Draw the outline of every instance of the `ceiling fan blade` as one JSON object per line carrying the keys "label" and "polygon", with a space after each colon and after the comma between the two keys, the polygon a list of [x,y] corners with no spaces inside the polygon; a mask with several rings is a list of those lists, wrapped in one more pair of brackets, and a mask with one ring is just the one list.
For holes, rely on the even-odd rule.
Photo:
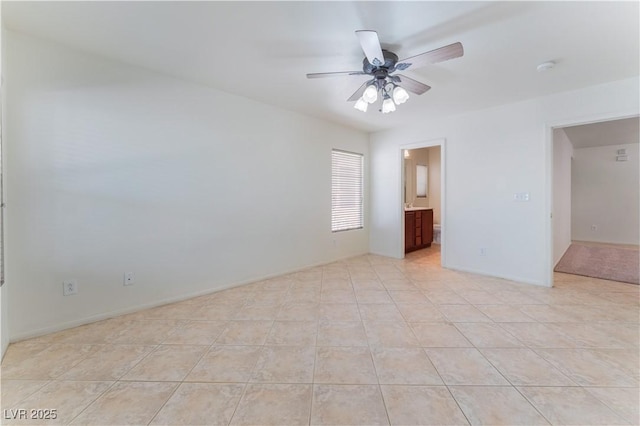
{"label": "ceiling fan blade", "polygon": [[310,73],[306,74],[307,78],[311,79],[314,78],[318,78],[333,77],[337,76],[354,75],[365,75],[365,73],[361,71],[347,71],[345,72],[339,72],[317,73]]}
{"label": "ceiling fan blade", "polygon": [[459,42],[458,42],[434,50],[411,57],[398,61],[395,68],[399,70],[403,70],[411,67],[416,68],[431,64],[440,62],[463,56],[464,52],[463,45]]}
{"label": "ceiling fan blade", "polygon": [[370,82],[371,81],[367,81],[361,85],[358,89],[351,97],[347,99],[348,102],[352,102],[356,101],[361,98],[366,88]]}
{"label": "ceiling fan blade", "polygon": [[376,31],[368,30],[359,30],[355,32],[361,45],[362,49],[370,64],[377,66],[384,65],[385,61],[379,39]]}
{"label": "ceiling fan blade", "polygon": [[427,85],[405,76],[397,73],[394,77],[399,78],[400,84],[403,88],[415,94],[420,95],[431,89],[431,87]]}

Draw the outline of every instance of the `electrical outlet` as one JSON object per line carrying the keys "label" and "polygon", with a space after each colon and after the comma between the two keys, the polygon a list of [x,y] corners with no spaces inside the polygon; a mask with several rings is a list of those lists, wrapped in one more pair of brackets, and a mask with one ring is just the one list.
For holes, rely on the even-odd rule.
{"label": "electrical outlet", "polygon": [[487,248],[480,248],[479,251],[479,255],[482,256],[486,256],[487,252]]}
{"label": "electrical outlet", "polygon": [[63,281],[63,296],[68,296],[77,294],[78,292],[77,282],[74,280],[67,280]]}
{"label": "electrical outlet", "polygon": [[125,272],[124,275],[124,283],[123,281],[124,286],[129,286],[134,284],[135,282],[135,274],[132,272]]}

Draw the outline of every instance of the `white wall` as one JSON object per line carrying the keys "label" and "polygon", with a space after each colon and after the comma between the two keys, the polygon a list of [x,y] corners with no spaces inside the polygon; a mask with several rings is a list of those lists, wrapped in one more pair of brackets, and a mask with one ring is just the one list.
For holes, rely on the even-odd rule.
{"label": "white wall", "polygon": [[[0,289],[0,360],[2,359],[9,344],[9,319],[8,315],[9,311],[8,299],[5,294],[9,291],[6,282]],[[1,129],[3,128],[3,114],[0,114],[0,139],[3,133]],[[2,33],[0,30],[0,45],[4,50],[4,38],[2,37]],[[0,55],[0,76],[4,75],[2,65],[2,55]],[[0,106],[4,111],[4,92],[0,101]],[[4,171],[5,159],[4,155],[0,160],[2,163],[0,166]],[[1,14],[2,7],[0,7],[0,23],[2,20],[2,12]],[[4,221],[4,215],[2,215],[2,220]]]}
{"label": "white wall", "polygon": [[0,289],[0,298],[1,320],[0,332],[1,338],[0,337],[1,344],[0,361],[4,355],[9,344],[9,336],[8,303],[7,304],[8,299],[5,295],[7,286],[3,285]]}
{"label": "white wall", "polygon": [[[368,210],[363,230],[331,234],[330,229],[330,152],[332,147],[368,154],[368,134],[208,88],[106,60],[15,33],[8,33],[5,52],[7,185],[9,198],[7,241],[10,261],[7,269],[10,286],[10,335],[14,340],[146,306],[368,252]],[[62,280],[77,279],[79,295],[62,297]],[[136,285],[127,288],[122,285],[124,271],[136,273]]]}
{"label": "white wall", "polygon": [[552,212],[553,216],[552,220],[553,228],[553,264],[556,265],[571,244],[571,198],[572,200],[571,178],[573,147],[564,130],[560,129],[554,129],[553,134],[553,199]]}
{"label": "white wall", "polygon": [[428,148],[428,169],[429,181],[428,185],[429,187],[428,192],[429,206],[433,209],[434,223],[441,224],[441,147],[437,146]]}
{"label": "white wall", "polygon": [[[573,196],[572,201],[572,240],[639,245],[640,197],[639,151],[638,142],[634,143],[575,149],[572,179]],[[627,162],[616,162],[616,153],[618,149],[626,149],[628,158]],[[596,225],[596,230],[592,230],[592,225]]]}
{"label": "white wall", "polygon": [[[401,211],[396,208],[401,199],[401,151],[398,146],[445,137],[447,141],[446,169],[446,197],[447,201],[444,266],[541,285],[550,285],[551,241],[548,226],[551,207],[549,196],[551,185],[548,181],[551,167],[549,163],[550,133],[548,126],[596,116],[638,114],[638,78],[625,80],[432,121],[424,120],[414,125],[373,134],[371,138],[371,223],[370,250],[374,253],[397,257],[402,256]],[[529,192],[530,202],[514,202],[514,193]],[[479,248],[486,248],[486,256],[479,256]]]}

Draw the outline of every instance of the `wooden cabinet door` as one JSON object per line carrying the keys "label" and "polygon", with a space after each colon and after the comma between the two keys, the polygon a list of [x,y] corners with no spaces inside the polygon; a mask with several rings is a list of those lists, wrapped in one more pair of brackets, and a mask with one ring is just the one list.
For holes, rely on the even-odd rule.
{"label": "wooden cabinet door", "polygon": [[422,226],[421,224],[422,232],[422,244],[426,247],[430,246],[433,240],[433,210],[426,210],[422,212]]}
{"label": "wooden cabinet door", "polygon": [[423,211],[416,211],[415,214],[415,245],[416,249],[417,249],[421,248],[423,244],[422,235],[422,223]]}
{"label": "wooden cabinet door", "polygon": [[416,227],[416,218],[414,212],[405,212],[405,253],[415,249]]}

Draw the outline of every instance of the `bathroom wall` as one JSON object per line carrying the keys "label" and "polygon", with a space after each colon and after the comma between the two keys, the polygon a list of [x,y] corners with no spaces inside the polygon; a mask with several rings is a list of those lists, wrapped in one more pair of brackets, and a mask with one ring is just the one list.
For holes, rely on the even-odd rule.
{"label": "bathroom wall", "polygon": [[419,198],[416,195],[417,191],[416,184],[416,165],[424,165],[428,166],[429,162],[429,152],[428,148],[417,149],[409,150],[409,158],[405,158],[405,173],[407,197],[405,202],[417,207],[430,207],[429,202],[429,197],[430,193],[428,188],[426,198],[423,197]]}
{"label": "bathroom wall", "polygon": [[434,219],[434,223],[442,224],[441,219],[441,150],[440,146],[428,147],[428,171],[429,181],[428,197],[429,207],[433,208]]}
{"label": "bathroom wall", "polygon": [[[441,159],[440,146],[409,150],[409,158],[405,158],[405,167],[406,203],[410,203],[414,206],[419,207],[429,207],[433,209],[434,217],[434,223],[441,223],[441,169],[440,165]],[[426,198],[420,198],[416,197],[416,174],[415,170],[417,165],[426,165],[428,168],[428,186]]]}

